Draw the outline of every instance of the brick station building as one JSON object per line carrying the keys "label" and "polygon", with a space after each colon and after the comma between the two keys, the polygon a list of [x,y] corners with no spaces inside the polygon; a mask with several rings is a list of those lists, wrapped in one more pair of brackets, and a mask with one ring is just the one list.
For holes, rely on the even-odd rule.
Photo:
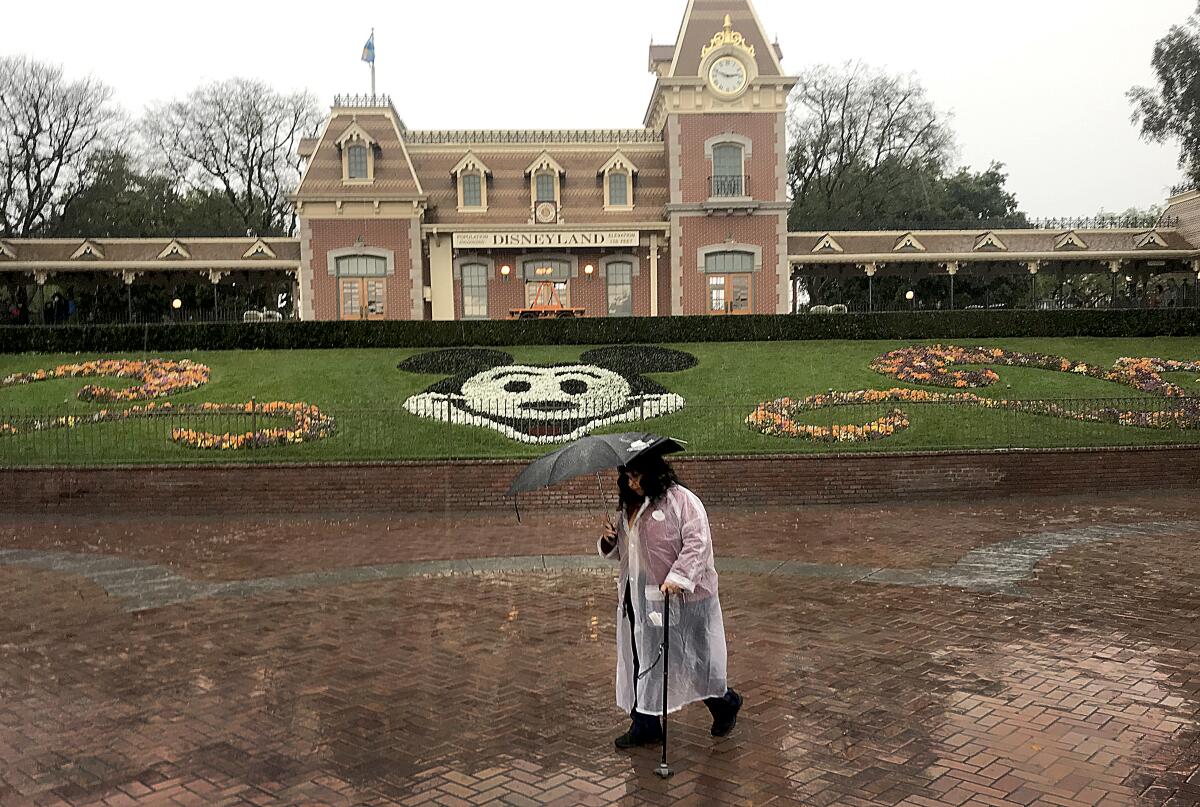
{"label": "brick station building", "polygon": [[305,168],[294,201],[300,228],[296,239],[158,239],[130,241],[0,241],[0,273],[23,272],[40,284],[61,274],[103,270],[134,284],[143,276],[188,272],[212,282],[214,299],[229,277],[282,272],[289,280],[300,319],[496,319],[532,315],[635,316],[770,314],[797,311],[802,278],[858,278],[870,308],[876,279],[941,277],[953,308],[955,277],[1027,276],[1034,303],[1038,277],[1100,274],[1122,288],[1163,278],[1182,284],[1189,305],[1200,298],[1200,192],[1176,195],[1162,220],[1132,227],[1069,225],[1013,230],[788,233],[786,105],[794,83],[749,0],[689,0],[675,44],[650,47],[648,65],[656,80],[641,128],[579,131],[407,130],[388,98],[338,97],[318,136],[300,143]]}

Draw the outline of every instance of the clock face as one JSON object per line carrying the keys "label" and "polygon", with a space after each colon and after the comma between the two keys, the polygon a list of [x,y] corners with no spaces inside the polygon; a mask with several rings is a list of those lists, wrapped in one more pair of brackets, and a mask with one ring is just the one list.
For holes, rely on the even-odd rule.
{"label": "clock face", "polygon": [[735,94],[743,89],[747,81],[747,71],[745,65],[735,57],[729,56],[724,56],[713,62],[709,72],[709,82],[716,91],[722,94],[729,95]]}

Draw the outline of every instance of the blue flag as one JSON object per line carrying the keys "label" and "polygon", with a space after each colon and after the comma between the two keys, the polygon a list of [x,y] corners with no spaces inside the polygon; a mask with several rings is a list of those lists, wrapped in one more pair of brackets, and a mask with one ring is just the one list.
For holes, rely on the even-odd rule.
{"label": "blue flag", "polygon": [[375,63],[375,55],[374,34],[373,31],[363,48],[362,55],[362,61],[371,63]]}

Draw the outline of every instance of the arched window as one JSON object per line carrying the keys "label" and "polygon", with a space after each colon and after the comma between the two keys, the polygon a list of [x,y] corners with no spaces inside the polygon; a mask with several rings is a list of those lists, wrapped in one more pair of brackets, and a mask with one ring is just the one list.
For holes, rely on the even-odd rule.
{"label": "arched window", "polygon": [[741,144],[723,143],[713,147],[712,153],[713,157],[712,197],[739,197],[746,195],[746,186],[744,164],[744,153]]}
{"label": "arched window", "polygon": [[705,254],[705,273],[732,273],[753,272],[755,259],[753,253],[742,251],[725,251]]}
{"label": "arched window", "polygon": [[369,177],[368,168],[368,161],[367,146],[359,144],[349,145],[347,152],[347,174],[349,179],[366,179]]}
{"label": "arched window", "polygon": [[381,256],[369,255],[351,255],[338,257],[335,263],[337,277],[379,277],[387,275],[387,259]]}
{"label": "arched window", "polygon": [[487,266],[479,263],[462,264],[461,271],[462,305],[462,319],[488,319],[488,311]]}

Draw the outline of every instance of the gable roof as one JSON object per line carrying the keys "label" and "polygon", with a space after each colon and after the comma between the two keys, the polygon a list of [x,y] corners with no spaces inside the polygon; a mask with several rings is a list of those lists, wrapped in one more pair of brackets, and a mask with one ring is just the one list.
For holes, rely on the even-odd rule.
{"label": "gable roof", "polygon": [[105,256],[103,250],[99,244],[89,239],[83,241],[75,251],[70,256],[72,260],[83,259],[92,259],[103,260]]}
{"label": "gable roof", "polygon": [[628,157],[618,150],[609,159],[597,172],[599,174],[604,174],[612,170],[628,171],[634,174],[638,173],[638,168]]}
{"label": "gable roof", "polygon": [[548,151],[543,151],[525,170],[526,175],[531,174],[537,171],[550,170],[555,172],[560,175],[565,174],[565,169],[550,155]]}
{"label": "gable roof", "polygon": [[472,151],[468,151],[466,155],[459,161],[451,171],[451,174],[457,176],[465,171],[469,171],[473,172],[478,171],[486,175],[491,175],[491,170]]}

